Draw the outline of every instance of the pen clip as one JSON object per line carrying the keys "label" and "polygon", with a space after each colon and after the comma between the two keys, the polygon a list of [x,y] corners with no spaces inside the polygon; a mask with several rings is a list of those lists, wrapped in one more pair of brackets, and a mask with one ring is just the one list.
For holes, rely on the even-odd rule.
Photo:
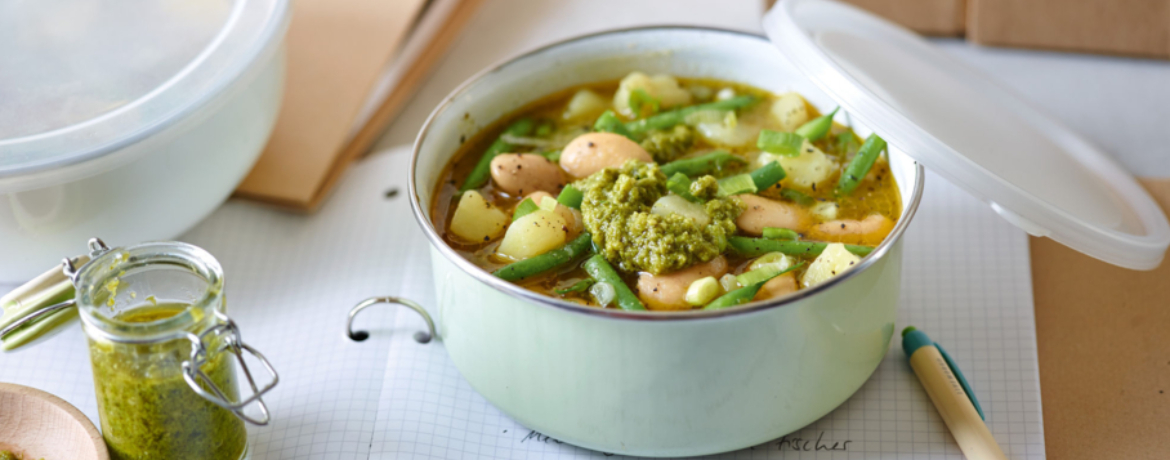
{"label": "pen clip", "polygon": [[986,420],[980,404],[967,380],[955,362],[939,343],[933,343],[943,357],[951,371],[956,377],[961,386],[968,397],[979,414],[982,420]]}

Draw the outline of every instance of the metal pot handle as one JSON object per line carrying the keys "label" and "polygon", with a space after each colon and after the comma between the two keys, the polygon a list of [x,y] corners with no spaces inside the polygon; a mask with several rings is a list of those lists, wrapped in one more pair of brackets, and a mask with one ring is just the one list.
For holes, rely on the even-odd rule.
{"label": "metal pot handle", "polygon": [[425,321],[429,330],[425,332],[421,331],[415,333],[414,338],[418,343],[424,344],[429,343],[436,334],[434,323],[425,309],[416,303],[407,299],[396,297],[386,296],[384,297],[375,297],[367,298],[350,309],[346,326],[346,333],[347,337],[354,341],[359,342],[363,341],[369,338],[369,332],[362,330],[355,331],[353,328],[354,319],[358,313],[367,308],[374,305],[383,303],[388,304],[395,304],[407,307],[419,314]]}

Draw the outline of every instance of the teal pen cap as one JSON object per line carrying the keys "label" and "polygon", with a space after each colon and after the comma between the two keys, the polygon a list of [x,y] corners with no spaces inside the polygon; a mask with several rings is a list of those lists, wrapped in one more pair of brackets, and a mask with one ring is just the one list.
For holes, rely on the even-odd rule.
{"label": "teal pen cap", "polygon": [[945,350],[942,346],[934,342],[923,332],[912,326],[908,326],[902,330],[902,347],[908,360],[919,348],[926,346],[933,346],[937,349],[943,357],[951,371],[956,377],[964,391],[983,420],[986,420],[980,404],[967,380],[955,362]]}

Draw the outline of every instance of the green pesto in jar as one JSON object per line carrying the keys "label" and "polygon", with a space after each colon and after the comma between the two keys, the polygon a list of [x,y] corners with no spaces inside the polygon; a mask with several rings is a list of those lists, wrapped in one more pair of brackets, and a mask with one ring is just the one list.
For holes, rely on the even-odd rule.
{"label": "green pesto in jar", "polygon": [[[700,225],[690,218],[677,214],[663,215],[651,214],[651,208],[657,200],[667,194],[666,178],[656,164],[630,160],[619,169],[604,169],[575,184],[584,194],[581,210],[586,228],[591,234],[599,253],[626,272],[666,273],[711,260],[726,250],[728,237],[734,235],[736,230],[735,220],[742,211],[741,203],[735,198],[712,198],[703,205],[711,223]],[[692,189],[709,198],[713,193],[714,178],[704,177],[694,183]]]}
{"label": "green pesto in jar", "polygon": [[[189,359],[190,342],[185,339],[142,345],[102,342],[91,338],[89,342],[102,432],[113,460],[167,459],[172,460],[238,460],[246,450],[246,431],[243,421],[231,412],[208,401],[191,389],[183,377],[181,363]],[[211,357],[202,369],[230,400],[239,400],[234,368],[228,351],[217,351],[220,342],[206,343]],[[189,305],[161,303],[155,306],[133,309],[114,317],[116,321],[131,323],[145,323],[164,320],[186,311]]]}

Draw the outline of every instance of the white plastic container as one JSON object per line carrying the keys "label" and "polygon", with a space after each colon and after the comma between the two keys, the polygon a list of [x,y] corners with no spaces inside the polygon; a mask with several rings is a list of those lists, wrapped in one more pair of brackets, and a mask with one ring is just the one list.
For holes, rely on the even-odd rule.
{"label": "white plastic container", "polygon": [[290,13],[287,0],[239,0],[226,2],[125,0],[96,3],[83,0],[0,2],[0,122],[0,282],[26,281],[74,250],[75,243],[99,235],[111,242],[132,242],[172,238],[187,230],[223,202],[253,165],[270,135],[280,104],[284,70],[283,41]]}

